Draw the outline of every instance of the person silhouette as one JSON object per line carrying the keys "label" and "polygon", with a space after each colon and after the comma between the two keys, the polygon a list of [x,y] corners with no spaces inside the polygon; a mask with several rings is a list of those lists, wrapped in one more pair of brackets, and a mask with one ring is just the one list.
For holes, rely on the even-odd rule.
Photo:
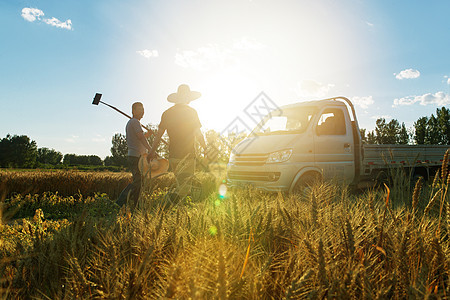
{"label": "person silhouette", "polygon": [[162,135],[167,131],[169,138],[169,164],[176,177],[179,195],[183,197],[190,193],[191,185],[191,179],[195,171],[195,141],[197,140],[205,151],[206,145],[203,134],[200,129],[202,126],[195,109],[189,106],[190,102],[200,97],[201,93],[195,91],[191,91],[189,86],[185,84],[181,84],[178,88],[177,92],[170,94],[166,99],[175,105],[163,112],[160,123],[151,148],[150,157],[154,158],[156,155],[156,150],[160,142]]}

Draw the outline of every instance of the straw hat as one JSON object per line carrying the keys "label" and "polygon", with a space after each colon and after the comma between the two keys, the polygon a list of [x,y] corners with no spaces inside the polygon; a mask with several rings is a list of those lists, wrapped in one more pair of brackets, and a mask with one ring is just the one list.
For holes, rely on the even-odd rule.
{"label": "straw hat", "polygon": [[188,103],[194,100],[199,98],[202,94],[200,92],[192,91],[190,90],[189,86],[185,84],[181,84],[178,88],[177,93],[173,93],[168,96],[167,100],[172,103]]}
{"label": "straw hat", "polygon": [[152,178],[161,175],[167,172],[169,167],[169,161],[166,159],[162,158],[158,158],[154,159],[149,162],[148,158],[148,154],[143,154],[140,158],[138,165],[139,170],[142,175],[146,175],[150,172],[151,179]]}

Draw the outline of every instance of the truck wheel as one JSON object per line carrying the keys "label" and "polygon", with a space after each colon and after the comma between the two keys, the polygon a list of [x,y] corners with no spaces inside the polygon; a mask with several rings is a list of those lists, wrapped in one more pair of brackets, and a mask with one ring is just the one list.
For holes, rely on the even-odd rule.
{"label": "truck wheel", "polygon": [[385,171],[380,171],[375,177],[375,182],[377,187],[383,187],[384,184],[390,185],[391,181],[391,179],[387,172]]}
{"label": "truck wheel", "polygon": [[298,195],[303,197],[307,197],[309,194],[313,186],[321,182],[321,178],[320,174],[316,173],[307,173],[303,175],[302,175],[296,183],[292,191],[293,196],[294,195]]}

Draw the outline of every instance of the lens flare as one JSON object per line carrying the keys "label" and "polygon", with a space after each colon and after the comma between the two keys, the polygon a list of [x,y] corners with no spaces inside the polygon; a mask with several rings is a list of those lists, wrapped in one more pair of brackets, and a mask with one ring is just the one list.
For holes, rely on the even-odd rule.
{"label": "lens flare", "polygon": [[213,225],[209,228],[209,229],[208,231],[211,236],[215,236],[217,233],[217,227]]}
{"label": "lens flare", "polygon": [[218,190],[220,198],[225,198],[227,191],[227,186],[225,184],[221,184],[219,187],[219,190]]}

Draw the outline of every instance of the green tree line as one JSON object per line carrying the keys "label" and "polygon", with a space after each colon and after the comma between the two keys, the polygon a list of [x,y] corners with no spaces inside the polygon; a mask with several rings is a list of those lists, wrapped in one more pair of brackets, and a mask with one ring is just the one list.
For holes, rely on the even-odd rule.
{"label": "green tree line", "polygon": [[388,122],[383,118],[376,119],[376,128],[372,131],[366,131],[366,129],[360,129],[361,135],[363,142],[370,144],[408,144],[429,145],[433,144],[442,145],[450,145],[450,110],[444,107],[436,109],[436,114],[433,114],[429,117],[422,117],[415,121],[412,128],[407,129],[404,123],[401,124],[395,119]]}
{"label": "green tree line", "polygon": [[53,168],[67,166],[78,166],[82,165],[95,166],[102,166],[103,162],[101,158],[95,155],[89,155],[63,154],[57,150],[44,147],[38,149],[36,142],[25,135],[12,135],[8,134],[5,138],[0,139],[0,167],[5,168]]}

